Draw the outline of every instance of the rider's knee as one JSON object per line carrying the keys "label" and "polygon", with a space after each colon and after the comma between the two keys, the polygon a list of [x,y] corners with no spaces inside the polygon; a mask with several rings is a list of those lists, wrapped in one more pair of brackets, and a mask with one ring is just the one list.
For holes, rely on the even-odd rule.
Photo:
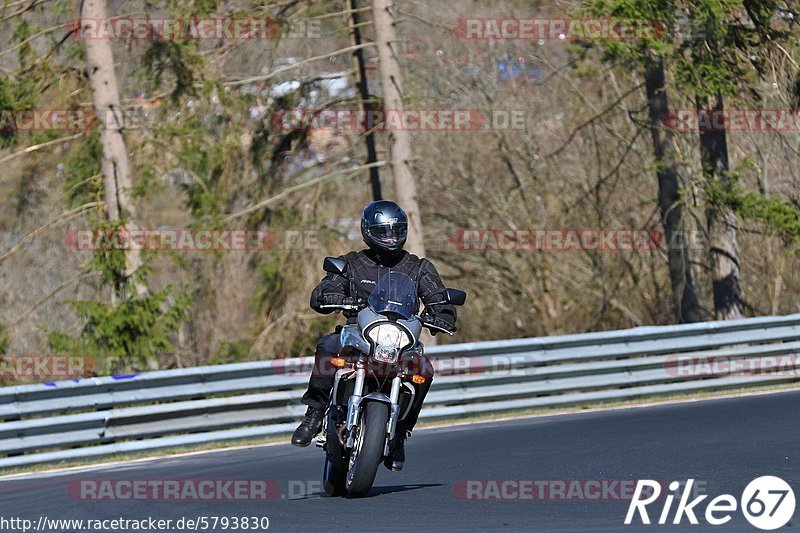
{"label": "rider's knee", "polygon": [[333,333],[324,336],[320,339],[317,345],[315,355],[318,356],[330,356],[337,355],[339,351],[339,346],[340,342],[338,333]]}

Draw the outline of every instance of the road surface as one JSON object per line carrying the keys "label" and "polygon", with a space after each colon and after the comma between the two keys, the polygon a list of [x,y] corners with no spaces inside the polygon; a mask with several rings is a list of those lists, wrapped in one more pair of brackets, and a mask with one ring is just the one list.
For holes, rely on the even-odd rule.
{"label": "road surface", "polygon": [[[730,493],[738,500],[750,480],[767,474],[785,479],[800,496],[800,391],[511,420],[419,430],[408,443],[406,470],[392,474],[381,467],[371,497],[360,499],[328,498],[320,492],[319,477],[323,459],[322,451],[312,447],[300,449],[285,444],[204,453],[95,467],[73,471],[0,478],[0,525],[3,519],[173,519],[171,531],[177,531],[175,522],[203,517],[268,517],[270,531],[756,531],[738,509],[726,525],[712,526],[705,522],[703,510],[711,498],[697,506],[700,525],[692,526],[684,515],[680,525],[672,525],[678,494],[666,525],[644,526],[637,515],[629,527],[623,523],[630,501],[630,490],[639,479],[659,480],[665,483],[695,479],[696,490],[713,496]],[[203,493],[217,498],[232,496],[218,483],[227,481],[245,483],[243,491],[231,498],[210,501],[164,499],[156,487],[159,482],[182,480],[181,491],[206,480],[217,484]],[[133,481],[149,484],[151,492],[142,492],[135,499],[99,500],[103,495],[128,498]],[[650,518],[657,522],[664,498],[648,507]],[[180,498],[192,498],[192,492],[181,492]],[[785,528],[798,528],[793,518]],[[261,499],[243,501],[242,494]],[[536,479],[540,493],[530,489]]]}

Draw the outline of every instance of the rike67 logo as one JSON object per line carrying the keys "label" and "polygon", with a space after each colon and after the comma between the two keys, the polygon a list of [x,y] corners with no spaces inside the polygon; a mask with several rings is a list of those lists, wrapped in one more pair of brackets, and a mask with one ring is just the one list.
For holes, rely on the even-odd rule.
{"label": "rike67 logo", "polygon": [[[789,484],[782,479],[774,476],[762,476],[751,481],[744,490],[739,501],[731,494],[722,494],[707,502],[704,513],[705,522],[715,526],[730,522],[739,508],[747,521],[753,526],[762,530],[774,530],[784,526],[791,520],[795,510],[795,495]],[[624,523],[629,526],[637,513],[642,524],[652,524],[647,507],[660,498],[663,486],[656,480],[638,480]],[[698,524],[699,505],[709,496],[701,495],[691,500],[693,479],[689,479],[686,483],[672,518],[672,524],[680,524],[684,518],[691,524]],[[673,503],[682,484],[674,480],[669,485],[667,494],[657,521],[661,525],[667,524],[670,518]]]}

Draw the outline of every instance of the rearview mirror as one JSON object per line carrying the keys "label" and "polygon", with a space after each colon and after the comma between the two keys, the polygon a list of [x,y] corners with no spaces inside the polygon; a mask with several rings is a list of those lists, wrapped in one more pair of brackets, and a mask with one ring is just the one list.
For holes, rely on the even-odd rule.
{"label": "rearview mirror", "polygon": [[336,258],[330,257],[325,257],[323,264],[323,270],[326,272],[343,276],[345,272],[347,264],[344,260]]}
{"label": "rearview mirror", "polygon": [[448,288],[444,290],[444,295],[447,302],[453,305],[460,306],[464,305],[466,300],[466,292],[456,289]]}

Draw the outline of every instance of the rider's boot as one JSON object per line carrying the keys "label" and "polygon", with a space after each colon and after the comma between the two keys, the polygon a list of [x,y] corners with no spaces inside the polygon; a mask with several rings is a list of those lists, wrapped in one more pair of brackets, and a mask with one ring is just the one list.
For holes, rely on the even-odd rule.
{"label": "rider's boot", "polygon": [[324,409],[315,409],[309,406],[303,420],[294,432],[291,440],[291,444],[301,447],[305,447],[309,445],[314,437],[319,433],[322,427],[324,415]]}
{"label": "rider's boot", "polygon": [[384,462],[386,468],[392,471],[401,471],[404,465],[405,457],[405,446],[404,448],[405,441],[410,434],[410,430],[409,432],[402,431],[396,435],[394,444],[389,455],[387,457]]}

